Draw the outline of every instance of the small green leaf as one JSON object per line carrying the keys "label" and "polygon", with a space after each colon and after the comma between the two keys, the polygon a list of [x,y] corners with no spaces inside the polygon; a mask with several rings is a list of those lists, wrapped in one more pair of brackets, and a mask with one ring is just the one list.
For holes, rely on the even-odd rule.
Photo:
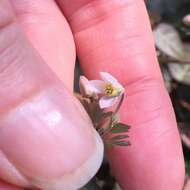
{"label": "small green leaf", "polygon": [[130,126],[122,123],[118,123],[114,125],[111,130],[111,133],[119,133],[128,132],[130,128]]}
{"label": "small green leaf", "polygon": [[128,138],[130,136],[126,135],[117,135],[119,136],[115,136],[111,138],[111,141],[115,141]]}
{"label": "small green leaf", "polygon": [[122,146],[127,146],[131,145],[129,141],[115,141],[114,140],[113,145]]}
{"label": "small green leaf", "polygon": [[132,128],[128,125],[123,123],[119,123],[115,124],[118,125],[122,127],[125,127],[129,129]]}

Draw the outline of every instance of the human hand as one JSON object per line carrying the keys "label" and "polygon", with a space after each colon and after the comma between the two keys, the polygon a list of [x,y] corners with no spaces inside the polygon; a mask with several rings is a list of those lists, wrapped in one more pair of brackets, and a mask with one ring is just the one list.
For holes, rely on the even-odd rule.
{"label": "human hand", "polygon": [[[8,8],[8,0],[2,0],[0,4],[0,21],[1,25],[0,40],[0,54],[2,63],[1,70],[1,81],[0,91],[2,99],[1,108],[0,148],[17,169],[16,175],[3,161],[3,154],[0,158],[0,176],[5,181],[23,186],[42,184],[43,179],[53,187],[48,189],[56,189],[54,179],[60,184],[64,178],[65,173],[70,173],[70,180],[75,184],[73,171],[80,170],[81,163],[92,157],[92,152],[100,148],[101,144],[95,146],[94,133],[90,128],[90,122],[83,111],[75,111],[76,106],[71,103],[76,101],[66,91],[46,67],[42,60],[30,46],[19,29],[18,25],[13,22],[13,11],[29,40],[45,61],[52,68],[67,87],[72,90],[75,56],[74,45],[69,28],[63,16],[53,0],[9,0],[14,9]],[[165,89],[157,61],[147,15],[143,1],[139,0],[58,0],[61,9],[68,20],[73,33],[77,49],[77,53],[80,59],[83,70],[88,78],[97,78],[100,71],[107,71],[117,77],[126,87],[127,97],[121,110],[121,120],[133,126],[130,133],[131,148],[117,148],[107,152],[114,174],[123,189],[136,190],[172,190],[181,190],[183,184],[184,174],[183,158],[176,123],[171,104]],[[49,128],[51,122],[43,119],[47,109],[48,113],[53,110],[59,110],[63,120],[61,126],[53,124],[54,128]],[[92,175],[97,168],[101,159],[101,150],[94,154],[100,159],[91,162],[87,170]],[[67,123],[71,130],[64,124],[75,117],[75,123]],[[79,131],[75,128],[80,123],[85,124],[85,128],[81,125]],[[37,99],[40,94],[46,94],[43,98]],[[85,181],[88,177],[84,174]],[[58,189],[70,189],[62,187]],[[82,179],[78,176],[77,181]],[[50,100],[51,104],[45,101]]]}

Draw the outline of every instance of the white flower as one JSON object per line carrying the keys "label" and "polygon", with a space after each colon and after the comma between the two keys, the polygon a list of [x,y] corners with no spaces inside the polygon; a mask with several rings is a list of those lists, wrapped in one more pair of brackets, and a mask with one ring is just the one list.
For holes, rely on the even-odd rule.
{"label": "white flower", "polygon": [[[88,92],[88,94],[98,94],[102,95],[99,101],[99,104],[100,108],[107,108],[112,106],[118,101],[120,97],[124,92],[125,90],[123,86],[118,82],[116,78],[115,78],[110,74],[106,72],[100,72],[100,76],[102,80],[93,80],[85,81],[85,84],[83,85],[86,92]],[[83,80],[85,79],[83,78],[82,78]]]}

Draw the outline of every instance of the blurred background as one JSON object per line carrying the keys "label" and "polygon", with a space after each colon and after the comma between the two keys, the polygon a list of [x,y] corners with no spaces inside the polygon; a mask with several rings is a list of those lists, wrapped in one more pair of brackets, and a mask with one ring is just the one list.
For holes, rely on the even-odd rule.
{"label": "blurred background", "polygon": [[[149,14],[153,32],[153,34],[157,51],[157,54],[166,87],[171,97],[177,118],[178,126],[182,141],[185,160],[186,168],[186,178],[184,184],[184,190],[190,190],[190,0],[145,0]],[[105,160],[103,164],[97,175],[84,189],[89,190],[121,190],[117,183],[112,176],[110,171],[109,166]]]}
{"label": "blurred background", "polygon": [[184,188],[184,190],[190,190],[190,127],[190,0],[147,0],[146,2],[149,13],[151,24],[152,26],[155,43],[157,50],[157,54],[160,65],[165,82],[166,87],[171,97],[172,101],[175,111],[182,142],[183,146],[186,168],[186,178]]}

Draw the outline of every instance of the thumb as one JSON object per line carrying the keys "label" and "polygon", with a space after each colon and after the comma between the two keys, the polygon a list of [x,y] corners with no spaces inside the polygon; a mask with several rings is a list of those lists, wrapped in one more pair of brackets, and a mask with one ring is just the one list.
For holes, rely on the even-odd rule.
{"label": "thumb", "polygon": [[0,176],[3,180],[13,184],[28,187],[38,187],[47,190],[59,190],[65,189],[70,190],[79,188],[87,182],[95,173],[100,165],[103,155],[103,148],[102,143],[99,137],[92,127],[92,125],[87,115],[77,100],[68,92],[43,61],[27,41],[15,19],[14,14],[7,0],[0,0],[0,58],[1,62],[0,67],[0,94],[1,98],[0,105]]}

